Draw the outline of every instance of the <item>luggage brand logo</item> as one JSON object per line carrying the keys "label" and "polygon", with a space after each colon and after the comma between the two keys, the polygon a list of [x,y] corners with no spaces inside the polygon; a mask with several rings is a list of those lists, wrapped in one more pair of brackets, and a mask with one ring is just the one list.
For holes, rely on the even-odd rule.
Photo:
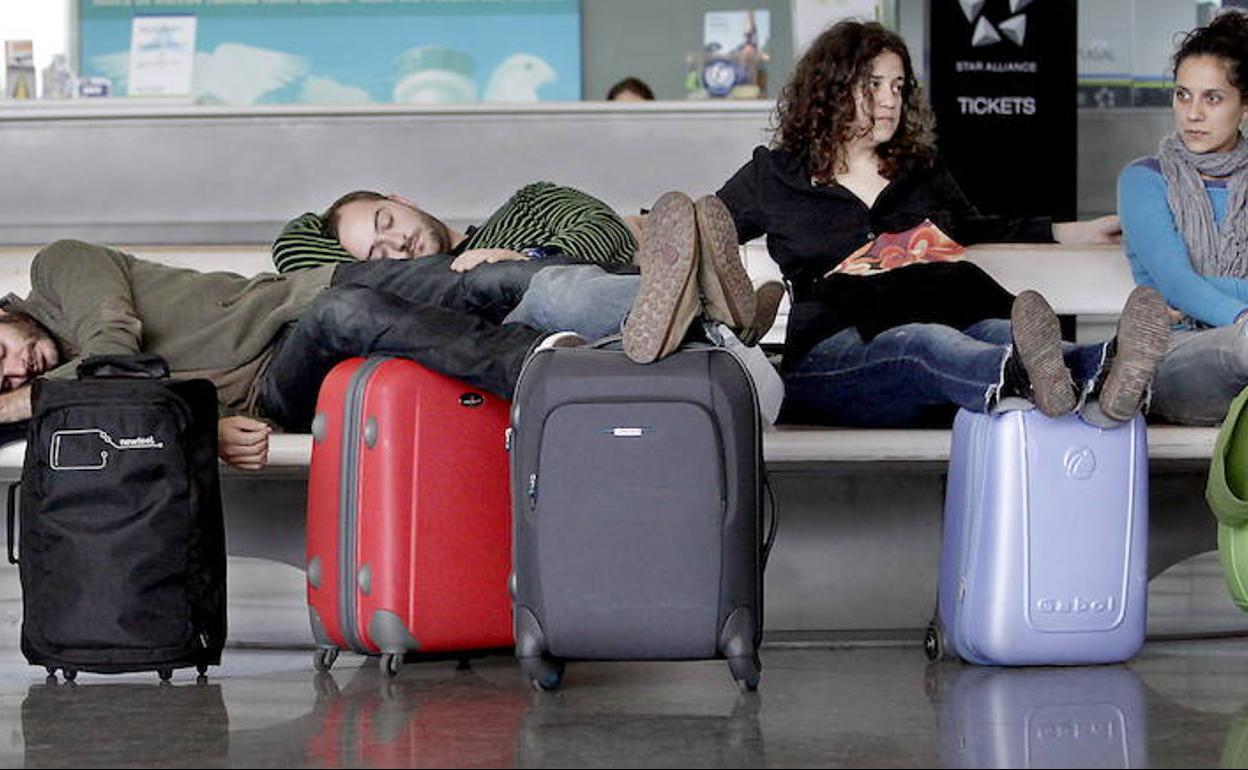
{"label": "luggage brand logo", "polygon": [[120,438],[117,443],[120,448],[163,448],[163,443],[157,442],[153,436],[149,436],[130,438]]}
{"label": "luggage brand logo", "polygon": [[651,428],[647,427],[626,427],[620,426],[602,431],[616,438],[640,438],[651,432]]}
{"label": "luggage brand logo", "polygon": [[1096,458],[1091,449],[1085,446],[1069,448],[1064,455],[1063,463],[1067,477],[1076,480],[1085,480],[1091,478],[1095,473],[1097,466]]}
{"label": "luggage brand logo", "polygon": [[1096,720],[1090,719],[1082,721],[1072,719],[1056,722],[1043,722],[1036,725],[1032,728],[1033,736],[1038,740],[1082,741],[1113,740],[1118,737],[1117,722],[1113,719]]}
{"label": "luggage brand logo", "polygon": [[101,470],[107,467],[110,451],[163,449],[164,444],[152,435],[122,438],[115,440],[101,428],[58,430],[52,436],[49,462],[52,470],[67,471]]}
{"label": "luggage brand logo", "polygon": [[1036,607],[1039,612],[1052,614],[1063,613],[1071,614],[1080,613],[1106,613],[1115,611],[1115,597],[1111,595],[1104,599],[1085,599],[1075,595],[1069,599],[1041,598],[1036,602]]}

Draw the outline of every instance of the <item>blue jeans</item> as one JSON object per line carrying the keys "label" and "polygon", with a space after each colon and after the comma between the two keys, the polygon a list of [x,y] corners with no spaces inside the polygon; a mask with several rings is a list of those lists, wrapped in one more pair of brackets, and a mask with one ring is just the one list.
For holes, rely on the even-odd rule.
{"label": "blue jeans", "polygon": [[1174,332],[1168,351],[1158,366],[1153,386],[1151,414],[1169,422],[1180,424],[1214,426],[1221,424],[1231,402],[1248,384],[1248,328],[1243,323],[1213,328]]}
{"label": "blue jeans", "polygon": [[[961,330],[938,324],[908,324],[890,329],[864,343],[855,328],[844,329],[819,343],[795,369],[785,374],[786,399],[783,419],[821,424],[884,427],[947,424],[957,406],[982,413],[991,407],[1002,383],[1003,367],[1011,341],[1010,321],[991,318]],[[1098,376],[1104,359],[1104,343],[1092,345],[1063,344],[1063,356],[1077,385],[1085,389]]]}
{"label": "blue jeans", "polygon": [[546,332],[573,331],[588,339],[593,340],[620,333],[621,325],[631,306],[639,286],[639,276],[634,274],[614,274],[592,265],[549,266],[533,275],[522,298],[512,312],[503,320],[503,324],[518,323]]}

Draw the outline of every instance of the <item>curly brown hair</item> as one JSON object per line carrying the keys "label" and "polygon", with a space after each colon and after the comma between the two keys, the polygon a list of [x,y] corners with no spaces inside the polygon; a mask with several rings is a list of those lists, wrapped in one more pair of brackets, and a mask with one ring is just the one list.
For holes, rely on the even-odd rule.
{"label": "curly brown hair", "polygon": [[777,122],[773,134],[773,145],[808,157],[809,173],[814,180],[827,183],[834,178],[837,168],[845,162],[844,150],[854,136],[854,125],[857,115],[854,90],[867,84],[875,58],[883,53],[892,51],[902,59],[905,77],[901,118],[893,138],[877,148],[882,176],[892,178],[907,161],[929,166],[936,159],[934,120],[915,77],[907,47],[899,35],[874,22],[843,21],[824,31],[798,62],[793,75],[780,94],[777,106]]}

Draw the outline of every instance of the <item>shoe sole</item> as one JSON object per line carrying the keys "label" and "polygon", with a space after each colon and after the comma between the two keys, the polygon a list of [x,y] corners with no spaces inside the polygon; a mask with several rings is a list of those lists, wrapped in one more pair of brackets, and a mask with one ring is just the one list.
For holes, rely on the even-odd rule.
{"label": "shoe sole", "polygon": [[1055,313],[1045,299],[1036,292],[1028,290],[1018,295],[1012,306],[1011,319],[1015,351],[1030,380],[1033,401],[1042,413],[1051,417],[1057,417],[1070,413],[1077,404],[1072,377],[1062,355],[1060,324]]}
{"label": "shoe sole", "polygon": [[1117,350],[1098,400],[1102,412],[1109,418],[1120,421],[1129,421],[1136,414],[1152,381],[1157,365],[1168,349],[1171,333],[1166,303],[1159,293],[1147,287],[1138,287],[1132,291],[1125,305],[1118,325]]}
{"label": "shoe sole", "polygon": [[740,337],[741,341],[748,346],[757,345],[774,324],[777,313],[786,291],[784,284],[774,280],[769,280],[758,287],[755,293],[756,301],[755,317],[753,322],[750,326]]}
{"label": "shoe sole", "polygon": [[699,284],[703,294],[707,316],[712,320],[723,323],[736,330],[745,330],[753,324],[756,310],[756,300],[752,282],[741,260],[737,234],[731,214],[724,203],[717,196],[709,195],[701,198],[694,204],[699,237]]}
{"label": "shoe sole", "polygon": [[697,240],[694,207],[687,195],[671,191],[658,200],[646,218],[636,259],[641,269],[640,285],[622,332],[623,349],[628,357],[636,363],[650,363],[671,352],[679,346],[699,309],[697,286],[695,281]]}

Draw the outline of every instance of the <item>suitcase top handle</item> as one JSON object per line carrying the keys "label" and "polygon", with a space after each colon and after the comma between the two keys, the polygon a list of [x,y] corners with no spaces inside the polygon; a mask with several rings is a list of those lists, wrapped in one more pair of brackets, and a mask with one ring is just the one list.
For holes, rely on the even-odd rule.
{"label": "suitcase top handle", "polygon": [[170,377],[170,370],[166,361],[161,356],[150,354],[136,355],[103,355],[91,356],[83,360],[77,368],[78,379],[118,378],[139,379],[162,379]]}

